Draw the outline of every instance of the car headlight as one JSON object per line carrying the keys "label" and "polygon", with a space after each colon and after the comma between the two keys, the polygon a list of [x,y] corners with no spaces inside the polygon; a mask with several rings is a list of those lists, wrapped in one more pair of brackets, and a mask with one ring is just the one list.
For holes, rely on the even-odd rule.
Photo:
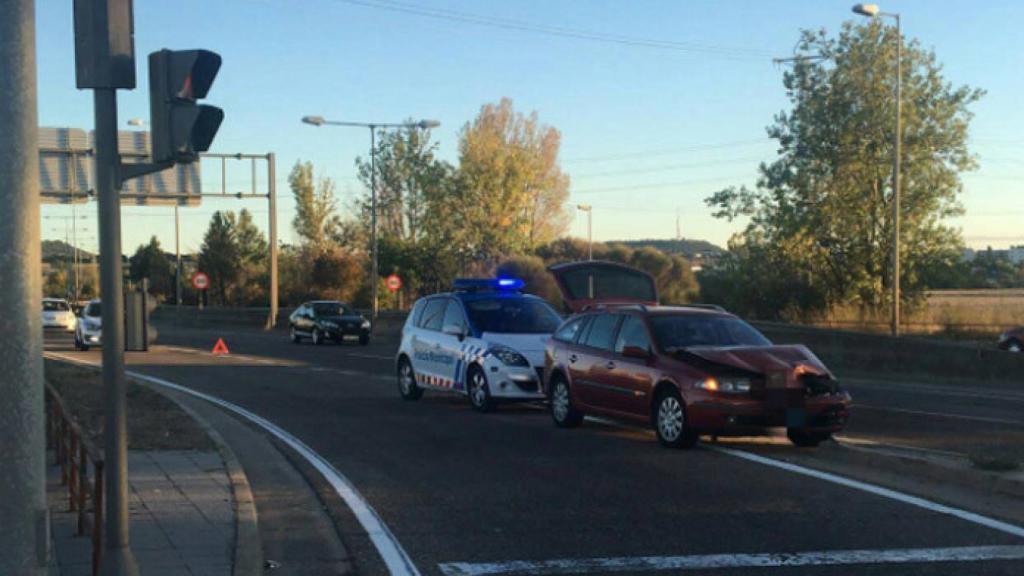
{"label": "car headlight", "polygon": [[362,329],[370,329],[371,325],[370,321],[368,319],[364,319],[361,324]]}
{"label": "car headlight", "polygon": [[494,346],[489,349],[489,352],[500,360],[504,364],[507,366],[529,366],[529,363],[523,355],[513,349],[502,346]]}
{"label": "car headlight", "polygon": [[717,392],[739,394],[748,393],[750,390],[750,383],[749,379],[743,378],[728,378],[718,379],[710,377],[696,383],[695,387],[712,392]]}

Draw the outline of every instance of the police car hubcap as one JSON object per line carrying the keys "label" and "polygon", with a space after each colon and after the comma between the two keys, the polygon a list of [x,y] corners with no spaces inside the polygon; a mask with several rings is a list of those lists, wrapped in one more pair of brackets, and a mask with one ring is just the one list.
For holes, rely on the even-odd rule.
{"label": "police car hubcap", "polygon": [[568,411],[569,404],[568,391],[563,383],[558,383],[555,388],[554,392],[552,405],[556,419],[560,421],[566,418]]}
{"label": "police car hubcap", "polygon": [[475,372],[471,380],[471,396],[475,405],[483,405],[486,398],[486,393],[484,387],[485,386],[482,375]]}
{"label": "police car hubcap", "polygon": [[411,371],[410,367],[406,364],[401,367],[399,382],[403,392],[408,393],[411,388],[411,379],[412,381]]}
{"label": "police car hubcap", "polygon": [[671,396],[664,399],[660,405],[658,416],[658,424],[660,432],[665,439],[671,441],[675,440],[679,435],[683,427],[683,411],[677,399]]}

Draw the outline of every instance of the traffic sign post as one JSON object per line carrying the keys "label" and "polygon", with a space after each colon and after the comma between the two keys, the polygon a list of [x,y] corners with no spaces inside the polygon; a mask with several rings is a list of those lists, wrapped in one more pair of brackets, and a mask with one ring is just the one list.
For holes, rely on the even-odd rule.
{"label": "traffic sign post", "polygon": [[400,277],[394,274],[390,274],[386,279],[386,285],[389,290],[393,293],[397,292],[401,288],[402,284]]}
{"label": "traffic sign post", "polygon": [[193,275],[191,281],[192,286],[197,292],[197,304],[199,309],[202,310],[205,297],[205,293],[209,286],[209,279],[208,275],[200,271],[196,271]]}

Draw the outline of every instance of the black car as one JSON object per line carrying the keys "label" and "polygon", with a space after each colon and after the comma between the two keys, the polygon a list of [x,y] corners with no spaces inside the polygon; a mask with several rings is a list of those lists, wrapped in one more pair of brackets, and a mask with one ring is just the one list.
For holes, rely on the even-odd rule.
{"label": "black car", "polygon": [[315,301],[302,304],[289,316],[289,329],[291,341],[297,343],[308,336],[316,346],[328,340],[341,343],[345,337],[357,337],[360,344],[365,346],[369,343],[371,326],[370,321],[348,305],[339,301]]}

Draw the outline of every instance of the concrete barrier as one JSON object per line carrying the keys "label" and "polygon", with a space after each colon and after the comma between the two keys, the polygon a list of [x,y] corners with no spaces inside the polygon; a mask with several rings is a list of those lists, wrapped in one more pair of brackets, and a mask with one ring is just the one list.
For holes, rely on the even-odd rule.
{"label": "concrete barrier", "polygon": [[[773,322],[752,323],[774,342],[780,344],[805,344],[839,376],[856,375],[873,377],[956,380],[994,386],[1006,386],[1024,389],[1024,354],[1012,354],[997,349],[994,345],[983,345],[916,337],[900,337]],[[159,306],[153,314],[153,320],[191,327],[215,327],[229,325],[263,327],[269,312],[269,308],[234,308],[208,307],[202,310],[192,307]],[[373,330],[373,338],[381,340],[397,340],[407,314],[403,311],[381,311]],[[276,326],[279,331],[287,329],[287,319],[293,309],[281,308]]]}
{"label": "concrete barrier", "polygon": [[994,345],[972,344],[917,337],[899,337],[771,322],[753,322],[769,339],[778,344],[805,344],[841,378],[844,374],[927,379],[959,380],[1000,387],[1004,386],[1024,389],[1024,354],[1012,354],[997,349]]}

